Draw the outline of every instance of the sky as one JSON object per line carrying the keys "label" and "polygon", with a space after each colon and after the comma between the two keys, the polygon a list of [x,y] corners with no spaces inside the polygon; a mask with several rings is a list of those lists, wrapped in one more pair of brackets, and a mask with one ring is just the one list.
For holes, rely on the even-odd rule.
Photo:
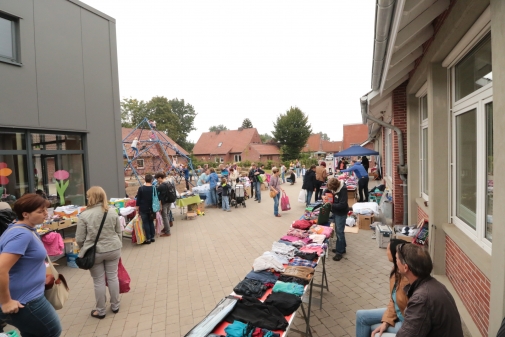
{"label": "sky", "polygon": [[269,0],[244,1],[234,0],[145,0],[141,1],[123,0],[82,0],[87,4],[116,19],[120,93],[121,99],[130,97],[148,101],[154,96],[183,99],[194,107],[197,114],[195,121],[196,130],[189,134],[189,140],[195,141],[213,125],[223,124],[229,129],[237,129],[245,118],[249,118],[259,133],[272,133],[277,116],[295,106],[301,109],[309,118],[313,133],[322,132],[327,134],[332,141],[342,140],[342,124],[361,123],[359,99],[370,90],[375,10],[375,0],[329,1]]}

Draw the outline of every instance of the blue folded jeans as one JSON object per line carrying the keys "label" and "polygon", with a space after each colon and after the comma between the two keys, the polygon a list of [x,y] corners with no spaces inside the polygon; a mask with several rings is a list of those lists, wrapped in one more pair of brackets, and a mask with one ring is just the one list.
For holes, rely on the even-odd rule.
{"label": "blue folded jeans", "polygon": [[54,308],[47,300],[43,294],[42,296],[29,302],[24,304],[24,308],[20,308],[17,314],[5,314],[0,311],[0,319],[4,321],[4,322],[17,328],[23,337],[36,337],[40,336],[51,337],[60,337],[62,330],[60,320]]}

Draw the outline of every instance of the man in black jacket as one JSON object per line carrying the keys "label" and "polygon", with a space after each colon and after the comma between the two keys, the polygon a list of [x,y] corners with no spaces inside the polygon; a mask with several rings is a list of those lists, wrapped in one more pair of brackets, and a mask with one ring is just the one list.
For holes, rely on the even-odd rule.
{"label": "man in black jacket", "polygon": [[397,263],[400,274],[406,277],[410,284],[403,288],[409,299],[405,311],[403,324],[395,337],[463,337],[462,326],[460,316],[453,297],[446,287],[430,275],[433,267],[431,258],[427,250],[422,246],[406,243],[398,246],[397,251]]}
{"label": "man in black jacket", "polygon": [[331,193],[333,196],[333,200],[331,210],[332,211],[335,224],[335,228],[337,237],[336,247],[333,251],[337,254],[333,258],[334,261],[340,261],[346,252],[345,228],[347,215],[349,210],[347,189],[345,184],[334,177],[328,181],[327,189],[324,192],[323,199],[326,203],[326,193]]}
{"label": "man in black jacket", "polygon": [[165,202],[168,191],[168,185],[171,182],[165,182],[164,180],[166,177],[164,173],[160,172],[155,175],[155,177],[158,182],[157,187],[158,195],[161,205],[160,209],[164,227],[161,235],[159,236],[164,237],[171,236],[171,232],[169,228],[173,226],[173,216],[171,211],[171,207],[172,203]]}
{"label": "man in black jacket", "polygon": [[316,165],[312,165],[305,175],[303,181],[302,189],[306,190],[306,204],[307,206],[311,203],[312,195],[316,187],[316,177],[315,175]]}

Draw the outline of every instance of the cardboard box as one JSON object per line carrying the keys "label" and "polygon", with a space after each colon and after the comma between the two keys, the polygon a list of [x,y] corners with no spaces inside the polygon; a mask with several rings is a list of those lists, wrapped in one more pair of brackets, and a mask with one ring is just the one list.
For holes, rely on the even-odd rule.
{"label": "cardboard box", "polygon": [[188,213],[192,212],[196,212],[196,211],[198,208],[198,204],[194,203],[196,204],[191,204],[187,206],[187,209]]}
{"label": "cardboard box", "polygon": [[370,226],[374,221],[374,216],[370,215],[364,215],[358,214],[358,225],[360,229],[369,230],[370,230]]}
{"label": "cardboard box", "polygon": [[63,240],[64,244],[64,250],[66,254],[74,254],[74,250],[75,238],[67,238]]}
{"label": "cardboard box", "polygon": [[348,190],[348,199],[356,199],[356,191],[355,189],[353,190]]}
{"label": "cardboard box", "polygon": [[71,219],[64,219],[66,220],[62,220],[58,222],[58,229],[62,229],[72,226],[72,222]]}
{"label": "cardboard box", "polygon": [[348,199],[348,205],[351,210],[352,210],[352,206],[358,201],[354,198],[352,199]]}
{"label": "cardboard box", "polygon": [[199,203],[197,209],[201,212],[205,212],[205,202],[201,202],[200,205]]}
{"label": "cardboard box", "polygon": [[186,215],[186,219],[188,220],[192,220],[197,218],[197,213],[195,212],[188,212]]}
{"label": "cardboard box", "polygon": [[395,237],[397,239],[403,240],[409,242],[413,242],[411,241],[415,238],[413,237],[407,236],[400,234],[396,234]]}

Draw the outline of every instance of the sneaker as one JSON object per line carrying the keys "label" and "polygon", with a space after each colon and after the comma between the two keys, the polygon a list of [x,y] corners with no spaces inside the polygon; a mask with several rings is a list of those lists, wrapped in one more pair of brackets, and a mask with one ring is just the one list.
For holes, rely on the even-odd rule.
{"label": "sneaker", "polygon": [[261,200],[258,200],[258,203],[261,203]]}
{"label": "sneaker", "polygon": [[147,240],[142,243],[144,244],[150,244],[152,243],[148,240]]}
{"label": "sneaker", "polygon": [[[332,249],[333,254],[334,253],[337,253],[336,249]],[[346,254],[346,252],[345,250],[342,254],[342,255],[345,254]]]}
{"label": "sneaker", "polygon": [[152,240],[151,238],[151,243],[154,243],[155,241],[154,237]]}
{"label": "sneaker", "polygon": [[333,258],[334,261],[339,261],[344,257],[340,254],[336,254]]}
{"label": "sneaker", "polygon": [[169,233],[163,233],[159,236],[162,237],[168,237],[172,235]]}

